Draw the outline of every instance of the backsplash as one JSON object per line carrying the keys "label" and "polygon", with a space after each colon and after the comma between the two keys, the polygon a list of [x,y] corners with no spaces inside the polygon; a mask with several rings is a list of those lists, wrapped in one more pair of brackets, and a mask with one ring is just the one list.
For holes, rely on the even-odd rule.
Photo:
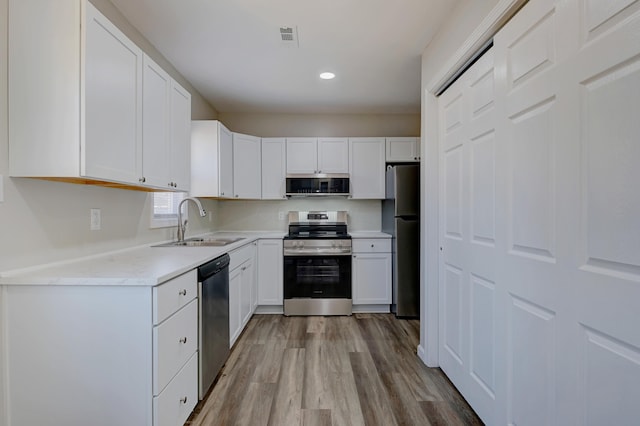
{"label": "backsplash", "polygon": [[[287,231],[286,213],[290,211],[325,210],[348,210],[348,223],[350,231],[380,231],[381,225],[381,200],[354,200],[337,198],[293,198],[288,200],[276,201],[222,201],[218,203],[216,223],[216,228],[221,230],[268,231]],[[284,212],[284,220],[279,220],[279,212]]]}

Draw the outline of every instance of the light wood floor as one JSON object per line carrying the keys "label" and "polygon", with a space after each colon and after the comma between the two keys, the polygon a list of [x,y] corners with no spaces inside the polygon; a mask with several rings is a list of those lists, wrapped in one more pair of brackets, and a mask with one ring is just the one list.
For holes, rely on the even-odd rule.
{"label": "light wood floor", "polygon": [[355,314],[350,317],[286,317],[279,315],[255,315],[236,344],[216,383],[204,400],[200,402],[186,424],[190,426],[233,425],[272,425],[277,426],[306,425],[482,425],[480,420],[440,370],[425,367],[415,353],[420,339],[418,321],[399,320],[390,314]]}

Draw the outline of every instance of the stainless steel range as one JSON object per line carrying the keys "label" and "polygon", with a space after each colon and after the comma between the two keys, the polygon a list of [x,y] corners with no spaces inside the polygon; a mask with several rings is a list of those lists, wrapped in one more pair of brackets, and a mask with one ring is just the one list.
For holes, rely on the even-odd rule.
{"label": "stainless steel range", "polygon": [[289,232],[283,243],[284,265],[284,315],[352,315],[351,261],[352,247],[351,237],[347,232],[347,211],[302,211],[300,212],[289,212]]}

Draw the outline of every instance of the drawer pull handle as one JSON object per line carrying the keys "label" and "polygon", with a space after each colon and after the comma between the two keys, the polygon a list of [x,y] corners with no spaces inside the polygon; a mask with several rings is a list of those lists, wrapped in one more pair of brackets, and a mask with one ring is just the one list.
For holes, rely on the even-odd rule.
{"label": "drawer pull handle", "polygon": [[187,291],[188,290],[184,289],[180,291],[179,294],[179,295],[184,296],[186,296],[187,292]]}
{"label": "drawer pull handle", "polygon": [[371,244],[371,248],[374,248],[374,244]]}
{"label": "drawer pull handle", "polygon": [[181,403],[186,404],[187,402],[187,398],[186,396],[180,399],[180,401]]}
{"label": "drawer pull handle", "polygon": [[184,337],[180,339],[179,342],[183,344],[186,344],[187,340],[187,337]]}

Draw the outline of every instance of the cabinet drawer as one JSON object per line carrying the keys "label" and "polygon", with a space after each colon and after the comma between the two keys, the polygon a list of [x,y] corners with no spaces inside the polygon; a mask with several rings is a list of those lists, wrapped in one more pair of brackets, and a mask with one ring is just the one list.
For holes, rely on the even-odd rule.
{"label": "cabinet drawer", "polygon": [[158,324],[195,298],[197,295],[197,271],[193,270],[153,288],[153,318],[154,326]]}
{"label": "cabinet drawer", "polygon": [[173,379],[160,395],[153,398],[153,426],[182,426],[185,422],[193,410],[197,402],[198,382],[198,354],[194,353],[187,363]]}
{"label": "cabinet drawer", "polygon": [[245,245],[229,253],[230,257],[230,261],[229,270],[231,271],[233,270],[248,260],[255,257],[256,247],[256,241]]}
{"label": "cabinet drawer", "polygon": [[153,329],[154,378],[153,383],[153,394],[158,395],[171,380],[176,373],[197,349],[198,329],[198,305],[196,299],[158,326]]}
{"label": "cabinet drawer", "polygon": [[351,250],[355,253],[372,253],[391,252],[391,238],[385,239],[353,239],[352,243],[353,245]]}

